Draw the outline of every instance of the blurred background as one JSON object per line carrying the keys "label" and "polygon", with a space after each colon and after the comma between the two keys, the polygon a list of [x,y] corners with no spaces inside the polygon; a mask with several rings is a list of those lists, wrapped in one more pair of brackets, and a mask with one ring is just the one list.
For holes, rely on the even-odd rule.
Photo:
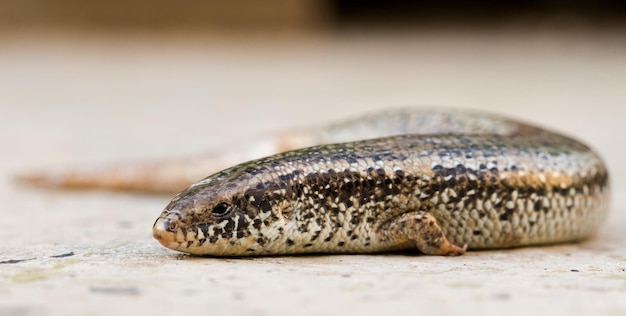
{"label": "blurred background", "polygon": [[[1,0],[0,11],[0,120],[8,136],[3,140],[6,158],[16,166],[33,165],[46,167],[85,161],[185,155],[257,133],[297,126],[320,124],[360,113],[393,106],[422,105],[476,108],[500,112],[569,132],[600,148],[611,148],[613,129],[621,128],[622,118],[615,113],[626,104],[626,5],[619,1],[399,1],[313,0],[155,1]],[[612,163],[618,162],[618,154],[607,158]],[[17,150],[25,158],[15,159]]]}
{"label": "blurred background", "polygon": [[469,3],[462,1],[429,1],[321,0],[272,0],[261,2],[250,0],[238,0],[226,2],[211,0],[207,1],[191,0],[176,4],[169,1],[151,1],[143,0],[127,1],[115,0],[106,2],[69,0],[3,0],[0,18],[4,30],[29,29],[51,30],[56,29],[94,31],[143,31],[228,32],[305,32],[320,31],[333,32],[346,27],[364,27],[381,28],[395,26],[424,26],[435,23],[440,25],[456,26],[460,23],[488,26],[501,26],[516,24],[536,25],[542,23],[559,23],[563,27],[579,26],[583,24],[593,27],[620,24],[623,20],[626,3],[613,0],[589,1],[571,1],[549,0],[540,1],[524,0],[503,1],[480,0]]}

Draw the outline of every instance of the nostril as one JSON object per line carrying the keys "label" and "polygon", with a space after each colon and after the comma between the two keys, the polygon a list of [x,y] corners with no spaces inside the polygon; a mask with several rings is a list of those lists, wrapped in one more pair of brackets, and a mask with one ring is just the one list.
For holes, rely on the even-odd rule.
{"label": "nostril", "polygon": [[180,225],[180,221],[174,219],[158,218],[155,222],[153,226],[153,229],[156,233],[157,231],[162,232],[175,232],[179,229]]}
{"label": "nostril", "polygon": [[175,219],[162,218],[158,218],[155,222],[153,226],[153,237],[166,247],[171,248],[170,242],[175,242],[176,236],[180,227],[180,222]]}
{"label": "nostril", "polygon": [[177,231],[177,230],[179,226],[178,221],[174,220],[171,220],[167,222],[166,221],[165,225],[169,231],[173,232]]}

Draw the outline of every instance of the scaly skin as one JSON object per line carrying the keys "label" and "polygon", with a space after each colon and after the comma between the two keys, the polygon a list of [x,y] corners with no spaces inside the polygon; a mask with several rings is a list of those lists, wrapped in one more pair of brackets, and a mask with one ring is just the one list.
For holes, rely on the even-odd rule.
{"label": "scaly skin", "polygon": [[[596,231],[606,216],[609,196],[608,173],[601,159],[585,145],[564,136],[535,127],[484,113],[456,111],[400,110],[333,126],[304,136],[308,142],[321,144],[243,163],[212,175],[192,185],[174,198],[153,225],[153,235],[165,247],[186,253],[217,256],[270,255],[304,253],[366,253],[416,248],[424,254],[458,255],[469,249],[503,248],[581,240]],[[351,141],[360,137],[367,140]]]}

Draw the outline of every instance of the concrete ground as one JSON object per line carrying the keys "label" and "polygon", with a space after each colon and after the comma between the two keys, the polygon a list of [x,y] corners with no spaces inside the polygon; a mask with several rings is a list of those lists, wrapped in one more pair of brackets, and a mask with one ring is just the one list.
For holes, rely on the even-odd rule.
{"label": "concrete ground", "polygon": [[[485,31],[426,31],[398,35],[347,33],[323,36],[262,39],[208,38],[169,34],[141,36],[4,34],[0,39],[0,219],[0,315],[54,315],[181,314],[190,313],[245,315],[403,315],[414,314],[519,315],[537,313],[548,315],[626,315],[626,152],[623,147],[626,118],[626,37],[623,32],[580,28],[570,32],[550,27]],[[404,254],[308,256],[237,259],[194,258],[165,249],[152,239],[150,227],[170,197],[104,192],[76,192],[33,189],[14,184],[11,176],[29,170],[184,156],[271,130],[318,124],[389,106],[414,104],[455,106],[497,111],[571,134],[590,144],[604,156],[612,174],[613,198],[609,219],[595,237],[583,243],[508,250],[472,251],[461,257],[447,258]]]}

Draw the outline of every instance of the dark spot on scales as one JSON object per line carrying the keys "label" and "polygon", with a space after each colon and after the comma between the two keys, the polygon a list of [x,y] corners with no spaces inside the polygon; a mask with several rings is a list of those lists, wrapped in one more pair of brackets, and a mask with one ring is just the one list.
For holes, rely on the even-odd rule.
{"label": "dark spot on scales", "polygon": [[512,209],[506,209],[499,217],[500,221],[509,221],[512,216],[514,212],[514,210]]}
{"label": "dark spot on scales", "polygon": [[224,227],[224,231],[227,232],[231,232],[234,228],[234,220],[230,219],[229,219]]}
{"label": "dark spot on scales", "polygon": [[311,242],[314,241],[320,236],[321,230],[318,230],[317,232],[316,230],[310,240]]}
{"label": "dark spot on scales", "polygon": [[325,242],[329,242],[331,239],[332,241],[332,239],[334,235],[331,231],[328,236],[326,236],[328,237],[324,239]]}

